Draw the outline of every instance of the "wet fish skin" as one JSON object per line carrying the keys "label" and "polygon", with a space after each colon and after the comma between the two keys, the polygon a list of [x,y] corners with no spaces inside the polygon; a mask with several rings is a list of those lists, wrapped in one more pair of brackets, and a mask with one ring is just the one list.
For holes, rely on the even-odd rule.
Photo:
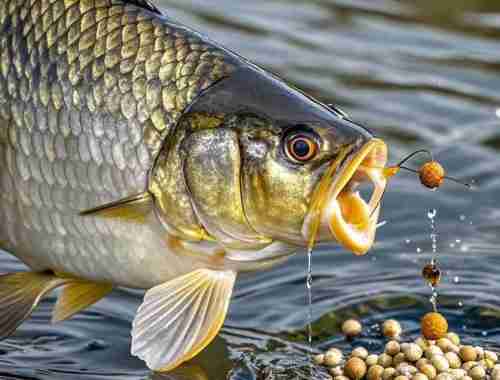
{"label": "wet fish skin", "polygon": [[[234,70],[236,63],[231,57],[182,26],[160,18],[152,10],[113,0],[33,0],[4,0],[0,5],[0,169],[0,218],[5,221],[0,228],[0,245],[36,269],[48,267],[78,274],[87,278],[109,278],[119,284],[146,287],[170,274],[156,268],[168,267],[158,252],[158,259],[150,257],[163,248],[163,244],[139,225],[135,234],[130,234],[130,226],[120,226],[118,222],[79,217],[77,212],[133,194],[144,191],[155,156],[185,107],[202,91]],[[116,273],[102,269],[104,256],[111,263],[135,263],[144,273],[135,273],[130,269]],[[147,253],[148,261],[159,264],[144,266],[144,257]]]}

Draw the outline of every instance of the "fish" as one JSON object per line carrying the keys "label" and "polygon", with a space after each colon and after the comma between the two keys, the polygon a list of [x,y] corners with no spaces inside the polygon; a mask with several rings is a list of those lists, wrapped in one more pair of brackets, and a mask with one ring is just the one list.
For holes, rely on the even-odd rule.
{"label": "fish", "polygon": [[[141,0],[2,0],[0,7],[0,229],[0,248],[23,261],[28,270],[0,275],[0,340],[11,335],[47,294],[58,289],[51,321],[63,321],[107,296],[116,286],[146,290],[131,326],[131,352],[155,371],[170,371],[197,355],[216,337],[224,322],[238,274],[271,268],[315,243],[334,242],[361,256],[373,246],[386,179],[383,170],[387,161],[386,143],[334,106],[323,104],[279,77],[162,13],[151,1]],[[358,188],[367,184],[373,189],[365,201]]]}

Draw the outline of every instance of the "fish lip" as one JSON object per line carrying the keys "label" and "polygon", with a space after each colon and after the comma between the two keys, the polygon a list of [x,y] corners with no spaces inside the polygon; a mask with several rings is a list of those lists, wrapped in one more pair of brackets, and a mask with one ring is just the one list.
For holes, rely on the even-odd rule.
{"label": "fish lip", "polygon": [[[317,234],[320,241],[335,239],[339,243],[356,255],[363,255],[373,246],[380,208],[380,202],[385,190],[387,182],[384,172],[384,168],[387,162],[387,147],[384,141],[373,137],[341,164],[337,174],[331,180],[320,204],[316,206],[319,210],[315,215],[314,210],[310,211],[306,217],[303,227],[303,235],[310,247],[315,239],[310,237]],[[349,185],[355,182],[371,181],[374,189],[370,198],[369,202],[364,201]],[[314,232],[315,216],[317,220],[316,232]],[[356,211],[352,212],[353,207]]]}

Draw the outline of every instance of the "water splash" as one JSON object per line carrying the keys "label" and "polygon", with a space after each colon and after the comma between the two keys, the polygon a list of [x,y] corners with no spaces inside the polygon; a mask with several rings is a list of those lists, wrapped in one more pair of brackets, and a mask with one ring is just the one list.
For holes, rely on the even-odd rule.
{"label": "water splash", "polygon": [[312,285],[313,281],[312,270],[312,247],[307,248],[307,268],[306,287],[308,300],[307,323],[308,341],[309,349],[309,353],[311,356],[313,351],[312,342]]}

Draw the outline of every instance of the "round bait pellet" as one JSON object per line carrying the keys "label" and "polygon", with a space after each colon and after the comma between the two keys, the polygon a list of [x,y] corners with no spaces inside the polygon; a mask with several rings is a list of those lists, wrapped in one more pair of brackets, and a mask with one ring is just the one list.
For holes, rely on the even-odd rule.
{"label": "round bait pellet", "polygon": [[476,361],[468,361],[462,364],[462,369],[468,371],[478,364]]}
{"label": "round bait pellet", "polygon": [[495,364],[498,360],[498,355],[494,352],[487,350],[485,350],[484,353],[485,359],[488,359],[494,362]]}
{"label": "round bait pellet", "polygon": [[342,363],[343,356],[342,352],[338,349],[334,348],[331,348],[325,353],[324,358],[324,364],[330,367],[333,367],[338,365]]}
{"label": "round bait pellet", "polygon": [[430,380],[434,379],[437,375],[437,371],[435,367],[433,365],[429,364],[424,364],[419,368],[420,372],[426,375]]}
{"label": "round bait pellet", "polygon": [[402,375],[400,375],[398,376],[393,380],[409,380],[409,377]]}
{"label": "round bait pellet", "polygon": [[430,360],[433,356],[438,355],[442,355],[444,354],[442,350],[437,346],[436,346],[432,345],[434,346],[429,346],[424,352],[426,358]]}
{"label": "round bait pellet", "polygon": [[449,362],[450,368],[455,369],[457,369],[461,367],[462,363],[459,356],[455,353],[450,351],[451,352],[446,352],[445,355],[444,355],[448,362]]}
{"label": "round bait pellet", "polygon": [[342,331],[344,335],[351,338],[361,334],[362,330],[362,325],[358,320],[352,319],[350,319],[345,321],[342,325]]}
{"label": "round bait pellet", "polygon": [[334,380],[350,380],[347,376],[341,375],[337,376],[336,377],[335,375]]}
{"label": "round bait pellet", "polygon": [[362,379],[365,375],[367,371],[367,368],[365,363],[362,359],[355,357],[351,357],[346,363],[344,368],[344,372],[346,376],[353,380],[358,380]]}
{"label": "round bait pellet", "polygon": [[478,366],[473,367],[468,373],[470,377],[472,377],[473,380],[479,380],[483,379],[486,375],[486,373],[485,369],[481,366],[477,365]]}
{"label": "round bait pellet", "polygon": [[449,363],[443,355],[435,355],[431,358],[431,362],[438,372],[444,372],[448,371],[450,367]]}
{"label": "round bait pellet", "polygon": [[329,369],[330,374],[334,376],[343,376],[344,374],[344,372],[341,366],[337,366]]}
{"label": "round bait pellet", "polygon": [[382,379],[385,380],[389,380],[393,379],[396,375],[397,373],[396,369],[392,367],[387,367],[389,368],[385,368],[382,375]]}
{"label": "round bait pellet", "polygon": [[437,340],[436,345],[441,348],[442,352],[446,352],[450,351],[453,344],[449,339],[445,338],[441,338]]}
{"label": "round bait pellet", "polygon": [[421,337],[418,337],[415,341],[415,343],[421,347],[424,350],[431,345],[429,343],[425,338]]}
{"label": "round bait pellet", "polygon": [[313,356],[313,362],[317,365],[322,365],[324,362],[325,355],[323,354],[318,354]]}
{"label": "round bait pellet", "polygon": [[452,376],[448,373],[444,372],[436,376],[435,380],[454,380]]}
{"label": "round bait pellet", "polygon": [[369,354],[367,349],[363,347],[358,347],[354,349],[351,354],[352,357],[358,357],[362,359],[366,359],[368,357],[368,353]]}
{"label": "round bait pellet", "polygon": [[406,361],[406,358],[404,353],[400,352],[394,356],[392,360],[392,364],[393,366],[397,366],[402,363]]}
{"label": "round bait pellet", "polygon": [[440,313],[434,312],[430,312],[423,317],[421,321],[421,326],[422,334],[426,339],[435,340],[442,338],[446,334],[448,329],[448,325],[447,321]]}
{"label": "round bait pellet", "polygon": [[393,338],[393,339],[397,338],[401,335],[402,331],[402,327],[398,321],[393,319],[385,320],[382,326],[382,331],[383,335],[389,338]]}
{"label": "round bait pellet", "polygon": [[467,371],[466,371],[462,369],[450,369],[449,372],[452,377],[457,380],[462,378],[463,377],[467,375]]}
{"label": "round bait pellet", "polygon": [[425,374],[421,373],[417,373],[412,376],[412,380],[429,380],[429,379]]}
{"label": "round bait pellet", "polygon": [[385,346],[385,353],[387,353],[389,355],[393,356],[399,353],[400,351],[400,345],[397,341],[393,340],[390,340]]}
{"label": "round bait pellet", "polygon": [[385,353],[381,353],[383,354],[379,355],[378,362],[378,364],[385,368],[389,367],[392,365],[393,359],[391,356]]}
{"label": "round bait pellet", "polygon": [[475,346],[474,348],[475,348],[477,354],[477,358],[479,359],[483,359],[484,357],[484,350],[483,348],[479,346]]}
{"label": "round bait pellet", "polygon": [[457,346],[460,345],[460,338],[457,333],[452,332],[448,332],[446,335],[446,338],[450,340],[453,344]]}
{"label": "round bait pellet", "polygon": [[374,354],[369,354],[371,355],[368,355],[365,361],[367,365],[368,366],[372,366],[377,364],[378,362],[378,355]]}
{"label": "round bait pellet", "polygon": [[367,372],[367,380],[378,380],[382,379],[382,375],[384,371],[384,369],[382,366],[378,365],[374,365],[370,367]]}
{"label": "round bait pellet", "polygon": [[443,167],[436,161],[429,161],[424,164],[420,167],[418,171],[420,180],[423,185],[431,189],[434,189],[438,187],[443,183],[446,173]]}
{"label": "round bait pellet", "polygon": [[404,354],[407,360],[411,362],[415,362],[421,358],[423,354],[421,347],[414,343],[410,343],[406,348],[405,346]]}
{"label": "round bait pellet", "polygon": [[459,354],[462,360],[465,362],[475,361],[477,358],[477,353],[474,347],[473,346],[465,345],[467,346],[462,346],[460,349]]}
{"label": "round bait pellet", "polygon": [[420,369],[423,365],[430,364],[430,361],[426,358],[422,358],[420,359],[416,362],[415,366],[420,370]]}

